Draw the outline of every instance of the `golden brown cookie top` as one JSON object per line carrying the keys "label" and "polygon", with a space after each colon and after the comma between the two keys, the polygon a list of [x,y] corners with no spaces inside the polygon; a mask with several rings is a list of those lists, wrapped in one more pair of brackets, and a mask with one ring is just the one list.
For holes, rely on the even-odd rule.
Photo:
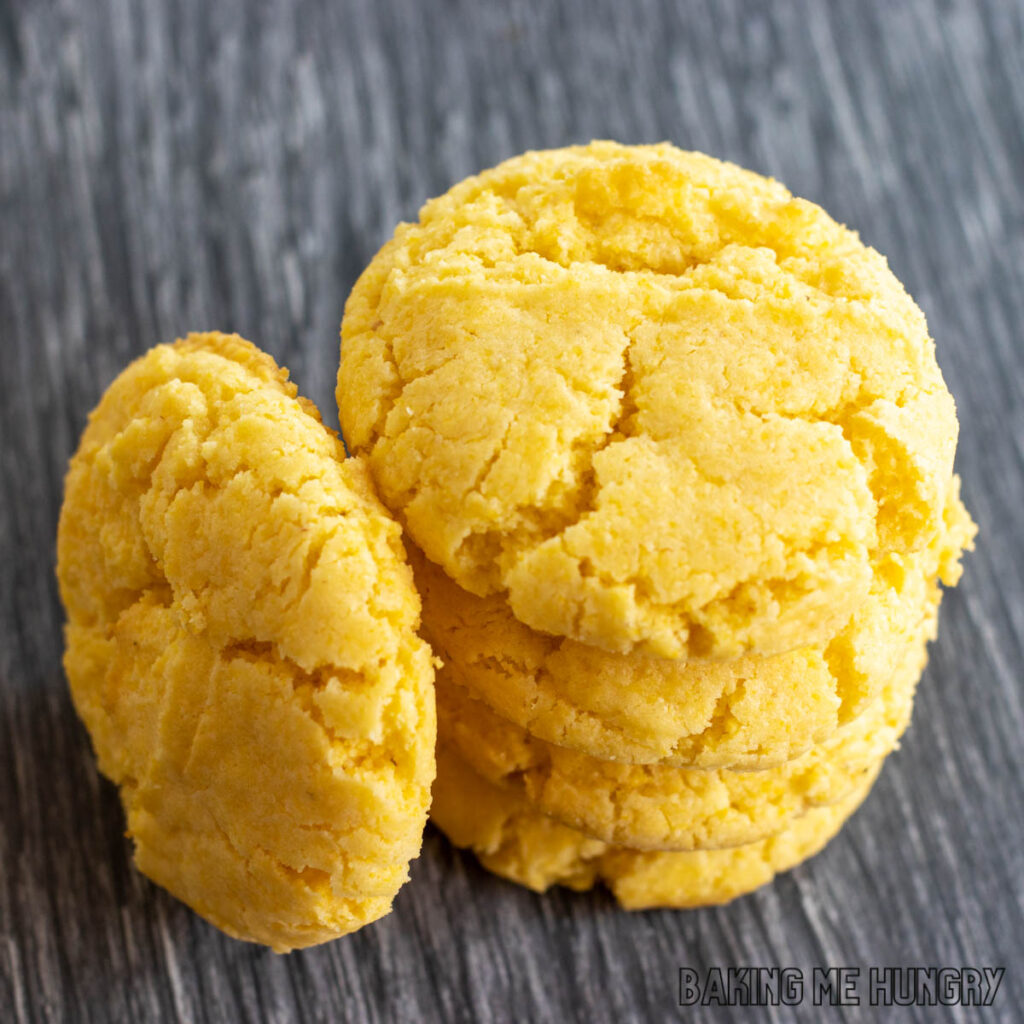
{"label": "golden brown cookie top", "polygon": [[929,542],[941,520],[957,433],[955,409],[937,366],[925,319],[878,254],[817,207],[750,171],[668,146],[593,145],[526,154],[465,181],[424,207],[416,224],[402,225],[360,278],[346,306],[337,392],[343,429],[350,447],[367,455],[384,502],[400,516],[419,547],[461,585],[476,594],[505,593],[515,616],[531,627],[615,651],[682,657],[774,653],[825,639],[841,627],[869,590],[872,560],[882,553],[915,551]]}
{"label": "golden brown cookie top", "polygon": [[92,415],[69,469],[58,537],[58,577],[68,617],[66,667],[77,707],[89,730],[103,771],[120,785],[139,867],[226,931],[282,949],[324,941],[385,914],[420,845],[433,773],[434,715],[431,653],[416,634],[420,607],[396,524],[374,497],[364,465],[345,458],[342,446],[270,357],[236,336],[201,334],[151,350],[117,377]]}

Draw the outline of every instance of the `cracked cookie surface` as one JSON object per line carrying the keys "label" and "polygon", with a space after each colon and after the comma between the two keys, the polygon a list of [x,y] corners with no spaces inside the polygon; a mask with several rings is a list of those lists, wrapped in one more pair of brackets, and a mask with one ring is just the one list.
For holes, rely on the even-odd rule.
{"label": "cracked cookie surface", "polygon": [[836,803],[857,787],[874,765],[895,748],[910,719],[915,687],[926,661],[926,639],[934,635],[937,602],[924,609],[918,627],[883,686],[881,694],[859,717],[793,761],[759,771],[628,764],[600,760],[543,741],[504,719],[453,681],[444,665],[437,674],[439,741],[448,744],[486,780],[520,793],[540,811],[588,835],[614,845],[646,850],[693,850],[739,846],[768,837],[813,808]]}
{"label": "cracked cookie surface", "polygon": [[842,630],[828,642],[770,656],[750,655],[730,661],[685,661],[616,654],[533,630],[515,618],[500,595],[479,598],[462,589],[413,547],[408,550],[423,603],[423,633],[445,663],[445,675],[508,720],[551,743],[606,760],[712,768],[761,769],[792,760],[858,716],[877,697],[940,597],[935,576],[953,584],[960,572],[959,557],[973,527],[953,487],[946,522],[935,546],[911,556],[887,556],[876,564],[869,595]]}
{"label": "cracked cookie surface", "polygon": [[555,884],[581,891],[603,882],[625,909],[684,908],[724,903],[768,883],[778,873],[788,870],[823,849],[866,797],[881,765],[880,761],[851,793],[833,805],[812,809],[775,835],[751,844],[724,849],[681,852],[637,851],[602,843],[539,812],[522,795],[484,780],[451,748],[442,743],[438,750],[438,773],[434,785],[430,819],[457,846],[471,849],[489,871],[540,893]]}
{"label": "cracked cookie surface", "polygon": [[516,617],[533,628],[611,650],[680,658],[777,653],[824,640],[840,629],[869,591],[874,558],[921,549],[939,529],[958,431],[954,405],[939,372],[923,315],[878,255],[819,208],[755,173],[670,146],[593,145],[524,155],[462,182],[423,207],[417,224],[402,224],[361,276],[346,305],[338,383],[340,418],[349,448],[367,454],[380,494],[427,556],[475,595],[504,593]]}
{"label": "cracked cookie surface", "polygon": [[65,666],[75,704],[90,733],[101,771],[119,786],[139,869],[229,934],[284,950],[319,943],[385,915],[420,848],[434,770],[433,657],[417,634],[420,606],[397,526],[375,497],[364,465],[351,458],[270,357],[236,336],[205,334],[154,348],[117,377],[93,412],[68,472],[58,535],[58,577],[67,615]]}

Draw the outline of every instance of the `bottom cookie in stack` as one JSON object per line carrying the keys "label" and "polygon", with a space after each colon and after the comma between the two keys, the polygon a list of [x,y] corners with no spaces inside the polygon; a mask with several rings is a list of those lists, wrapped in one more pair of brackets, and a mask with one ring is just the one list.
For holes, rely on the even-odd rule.
{"label": "bottom cookie in stack", "polygon": [[610,845],[649,851],[692,851],[741,846],[768,838],[813,809],[838,804],[858,788],[884,756],[894,749],[910,718],[915,687],[924,659],[924,637],[907,651],[900,669],[884,687],[882,695],[863,715],[794,761],[760,771],[714,770],[606,762],[542,741],[499,716],[452,682],[443,666],[437,673],[438,742],[449,744],[482,779],[522,795],[537,811]]}
{"label": "bottom cookie in stack", "polygon": [[439,744],[431,819],[454,845],[472,850],[487,870],[538,892],[557,884],[581,891],[604,882],[624,909],[685,908],[724,903],[752,891],[822,850],[866,797],[885,759],[879,758],[851,792],[834,804],[813,808],[787,825],[782,831],[755,842],[729,848],[680,852],[638,851],[603,843],[544,814],[521,793],[487,781],[473,770],[449,744]]}

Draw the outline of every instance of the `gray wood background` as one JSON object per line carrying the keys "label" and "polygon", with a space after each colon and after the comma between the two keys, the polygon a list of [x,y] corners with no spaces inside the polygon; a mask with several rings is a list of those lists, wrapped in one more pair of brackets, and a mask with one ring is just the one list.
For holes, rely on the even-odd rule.
{"label": "gray wood background", "polygon": [[[1024,336],[1024,6],[1015,0],[794,2],[570,0],[563,2],[140,0],[0,1],[0,476],[0,1021],[450,1020],[507,1021],[731,1019],[730,1011],[678,1010],[679,966],[1002,965],[1008,970],[995,1008],[945,1012],[953,1020],[1024,1020],[1024,842],[1022,664],[1024,657]],[[726,909],[624,915],[605,894],[535,896],[491,877],[431,831],[392,915],[358,935],[284,958],[225,938],[133,871],[115,791],[98,777],[61,676],[61,616],[53,577],[54,537],[65,463],[99,393],[133,355],[193,328],[235,329],[269,349],[336,423],[332,395],[342,303],[357,274],[399,220],[461,177],[521,150],[595,138],[676,141],[775,175],[852,226],[883,253],[927,312],[963,424],[958,468],[983,535],[959,590],[949,595],[911,731],[863,810],[823,856]],[[823,1019],[820,1009],[760,1011],[758,1019]],[[874,1020],[864,1008],[834,1012],[837,1019]],[[931,1019],[923,1008],[898,1019]]]}

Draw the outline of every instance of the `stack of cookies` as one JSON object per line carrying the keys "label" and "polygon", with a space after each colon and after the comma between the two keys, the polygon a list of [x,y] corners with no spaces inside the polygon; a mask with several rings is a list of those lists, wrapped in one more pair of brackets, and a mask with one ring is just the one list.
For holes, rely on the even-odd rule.
{"label": "stack of cookies", "polygon": [[348,448],[365,455],[382,500],[402,522],[423,603],[423,632],[444,664],[437,675],[438,763],[431,818],[456,844],[472,848],[488,868],[534,889],[606,883],[625,907],[688,906],[723,901],[753,888],[822,848],[860,803],[910,719],[913,696],[936,625],[941,583],[954,584],[974,531],[952,470],[958,423],[924,319],[880,256],[820,209],[756,174],[669,146],[596,145],[525,155],[461,183],[423,208],[418,224],[402,225],[361,277],[346,306],[337,398]]}
{"label": "stack of cookies", "polygon": [[67,615],[65,669],[103,773],[119,786],[138,868],[230,934],[285,950],[327,941],[386,915],[419,849],[427,817],[495,872],[530,887],[608,885],[625,907],[686,906],[725,901],[819,850],[860,803],[906,726],[937,618],[941,583],[954,584],[974,531],[952,470],[958,423],[922,315],[879,255],[817,208],[758,175],[670,147],[598,145],[523,156],[461,183],[397,231],[360,278],[345,309],[337,398],[351,457],[270,357],[239,337],[208,332],[156,347],[123,370],[94,409],[69,468],[58,534],[58,580]]}

